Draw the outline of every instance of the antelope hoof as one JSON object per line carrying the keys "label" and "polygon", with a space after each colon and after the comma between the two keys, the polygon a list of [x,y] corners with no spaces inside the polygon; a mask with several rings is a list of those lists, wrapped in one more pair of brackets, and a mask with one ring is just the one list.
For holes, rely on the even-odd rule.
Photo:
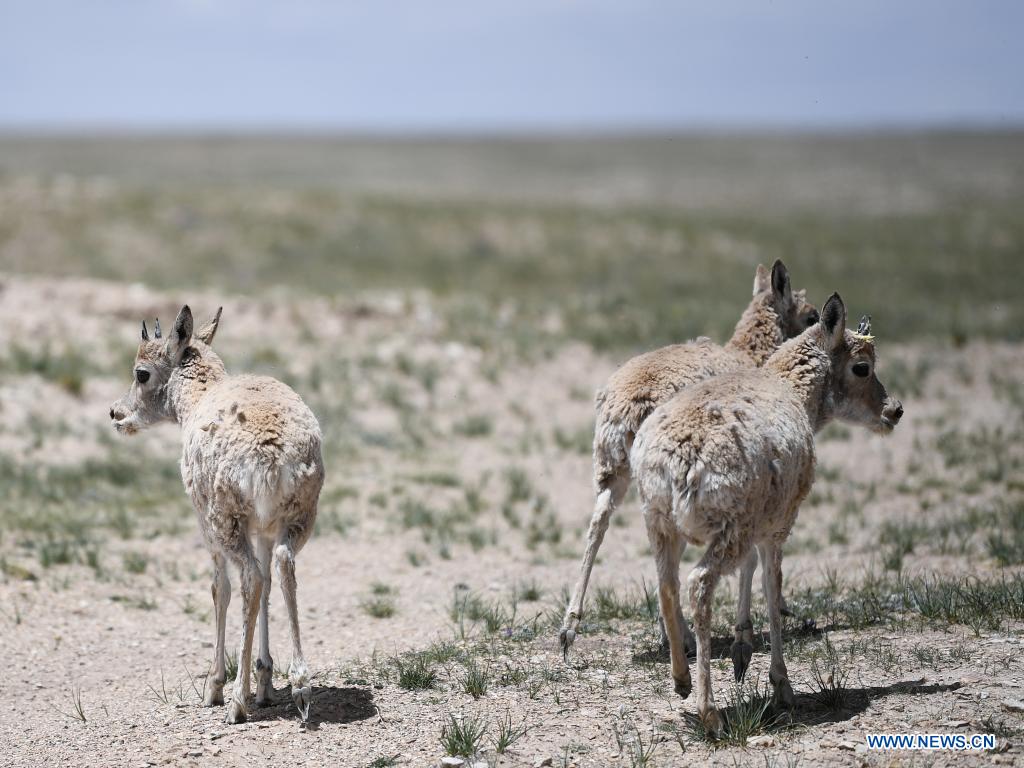
{"label": "antelope hoof", "polygon": [[576,637],[576,632],[574,628],[565,627],[560,631],[559,638],[564,661],[568,661],[569,652],[573,644]]}
{"label": "antelope hoof", "polygon": [[307,722],[309,717],[310,708],[312,701],[312,688],[308,685],[304,687],[292,687],[292,694],[293,700],[300,714],[303,723]]}
{"label": "antelope hoof", "polygon": [[255,706],[260,708],[273,705],[273,697],[274,690],[271,683],[267,681],[266,685],[261,684],[257,684],[254,702]]}
{"label": "antelope hoof", "polygon": [[682,679],[674,678],[674,687],[675,693],[684,699],[690,695],[692,688],[691,678],[688,676]]}
{"label": "antelope hoof", "polygon": [[724,728],[723,718],[716,708],[712,708],[700,714],[700,718],[706,732],[709,736],[715,739],[720,738]]}
{"label": "antelope hoof", "polygon": [[257,660],[256,665],[256,681],[255,704],[258,707],[268,706],[273,702],[274,692],[272,681],[272,663],[268,666]]}
{"label": "antelope hoof", "polygon": [[204,706],[209,707],[224,705],[223,684],[209,684],[209,688],[206,692],[204,699]]}
{"label": "antelope hoof", "polygon": [[750,643],[738,640],[732,644],[731,651],[731,655],[733,663],[735,680],[739,682],[743,680],[752,658],[753,649]]}
{"label": "antelope hoof", "polygon": [[247,712],[244,704],[235,699],[231,700],[225,720],[229,724],[241,724],[247,722]]}
{"label": "antelope hoof", "polygon": [[775,684],[774,688],[773,705],[777,710],[792,710],[795,704],[795,698],[793,690],[788,680],[784,679]]}

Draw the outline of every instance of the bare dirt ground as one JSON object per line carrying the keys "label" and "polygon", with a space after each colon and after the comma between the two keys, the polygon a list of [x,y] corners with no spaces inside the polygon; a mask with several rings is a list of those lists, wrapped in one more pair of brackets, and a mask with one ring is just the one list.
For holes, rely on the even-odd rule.
{"label": "bare dirt ground", "polygon": [[[747,690],[735,693],[728,653],[736,580],[720,589],[714,690],[722,707],[738,696],[731,739],[711,744],[689,723],[694,704],[674,696],[649,597],[655,571],[632,495],[609,531],[590,592],[584,630],[567,665],[556,643],[565,590],[575,577],[591,507],[589,447],[593,391],[623,359],[568,342],[529,362],[499,359],[485,350],[443,338],[430,298],[382,294],[347,299],[257,300],[222,294],[172,294],[108,281],[0,276],[0,447],[6,527],[0,538],[0,650],[9,670],[0,712],[0,765],[437,765],[446,752],[441,734],[454,723],[486,727],[473,759],[494,765],[922,765],[1023,763],[1024,595],[1017,565],[1024,560],[1024,347],[998,343],[889,345],[879,326],[879,376],[904,402],[907,416],[888,440],[841,426],[820,436],[818,479],[787,549],[785,593],[799,615],[787,628],[786,656],[799,704],[790,720],[759,712],[751,686],[767,684],[767,648],[756,649]],[[302,632],[316,687],[311,722],[302,728],[281,674],[274,675],[278,702],[239,727],[224,724],[224,707],[201,707],[201,693],[212,654],[210,567],[176,473],[178,435],[172,424],[125,442],[113,438],[106,410],[128,385],[140,319],[159,315],[167,324],[185,300],[200,318],[225,305],[216,345],[231,371],[259,370],[285,378],[312,404],[324,427],[328,472],[317,534],[297,558]],[[976,754],[868,752],[865,733],[996,733],[997,749]],[[289,641],[276,585],[271,599],[271,637],[276,669],[287,669]],[[503,722],[526,730],[500,755],[496,749]],[[238,596],[229,611],[229,649],[238,643]]]}

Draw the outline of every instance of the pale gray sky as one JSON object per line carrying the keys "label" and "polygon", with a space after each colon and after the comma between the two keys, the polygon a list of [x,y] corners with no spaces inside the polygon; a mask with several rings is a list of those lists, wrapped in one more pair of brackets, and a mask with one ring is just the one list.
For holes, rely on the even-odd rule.
{"label": "pale gray sky", "polygon": [[1024,124],[1024,2],[977,0],[866,0],[716,1],[604,0],[276,0],[0,0],[0,128],[295,129],[476,130],[645,128],[658,129],[714,125],[801,127],[973,123]]}

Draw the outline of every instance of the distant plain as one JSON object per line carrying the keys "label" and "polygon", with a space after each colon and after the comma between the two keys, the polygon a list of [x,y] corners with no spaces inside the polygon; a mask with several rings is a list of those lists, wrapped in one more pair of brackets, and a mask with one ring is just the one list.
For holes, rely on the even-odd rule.
{"label": "distant plain", "polygon": [[[12,687],[21,691],[0,710],[0,743],[18,766],[70,761],[87,748],[97,765],[274,763],[282,745],[308,761],[366,765],[430,765],[467,742],[491,765],[528,765],[549,756],[555,765],[808,764],[888,765],[893,754],[863,752],[864,732],[995,732],[996,755],[935,756],[934,765],[1021,761],[1024,724],[1011,706],[1024,683],[1024,244],[1024,132],[881,133],[492,137],[1,137],[0,144],[0,618]],[[734,728],[726,742],[708,743],[687,718],[694,705],[675,696],[654,623],[653,567],[635,497],[617,515],[599,562],[575,659],[566,667],[557,650],[557,626],[591,513],[590,448],[594,391],[633,353],[703,334],[724,341],[748,299],[755,266],[779,258],[818,304],[838,289],[854,316],[871,313],[879,351],[878,376],[904,401],[908,417],[887,441],[844,425],[831,427],[820,438],[818,479],[787,548],[785,592],[799,615],[787,628],[787,655],[799,701],[793,724],[773,720],[752,688],[735,691]],[[287,697],[245,727],[229,727],[197,701],[213,649],[208,560],[177,473],[177,428],[162,427],[131,441],[115,438],[106,411],[128,385],[141,319],[170,319],[184,302],[202,318],[226,306],[216,344],[230,371],[259,371],[283,378],[305,397],[322,421],[328,475],[317,534],[298,559],[303,631],[318,687],[319,727],[301,732]],[[287,669],[287,635],[275,584],[271,620],[275,661]],[[716,613],[716,637],[730,638],[735,588],[731,579]],[[756,649],[751,684],[767,681],[767,648]],[[732,690],[727,652],[714,668],[719,692]],[[238,632],[237,598],[229,612],[229,648]]]}

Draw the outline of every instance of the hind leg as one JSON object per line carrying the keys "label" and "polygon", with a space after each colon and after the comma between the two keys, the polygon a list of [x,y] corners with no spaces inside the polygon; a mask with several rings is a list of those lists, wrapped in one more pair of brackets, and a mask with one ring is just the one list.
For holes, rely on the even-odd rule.
{"label": "hind leg", "polygon": [[214,551],[212,557],[214,570],[211,589],[214,605],[216,627],[215,652],[213,667],[208,676],[204,702],[204,706],[216,706],[224,703],[223,691],[226,680],[225,633],[227,612],[231,597],[231,587],[227,569],[226,559],[222,553]]}
{"label": "hind leg", "polygon": [[710,660],[711,656],[711,628],[714,591],[723,574],[728,573],[748,557],[750,546],[741,542],[731,542],[726,535],[718,533],[709,541],[705,553],[688,577],[688,589],[697,647],[696,678],[697,711],[708,731],[715,734],[720,733],[723,723],[721,716],[716,707],[711,684]]}
{"label": "hind leg", "polygon": [[741,566],[739,574],[739,593],[738,606],[735,629],[735,638],[731,650],[735,679],[740,682],[744,677],[751,660],[753,651],[753,628],[751,618],[751,604],[753,576],[758,562],[757,550],[753,548]]}
{"label": "hind leg", "polygon": [[645,517],[649,519],[648,532],[655,558],[659,581],[659,606],[664,628],[668,637],[668,642],[675,692],[684,698],[690,694],[692,687],[683,629],[685,623],[682,619],[680,603],[679,562],[683,544],[681,538],[677,533],[658,530],[650,524],[654,520],[649,517],[645,508]]}
{"label": "hind leg", "polygon": [[252,645],[259,609],[263,582],[257,559],[253,554],[246,538],[241,536],[236,550],[231,553],[239,568],[240,574],[240,589],[242,601],[242,627],[238,658],[238,669],[232,698],[226,719],[228,723],[236,724],[246,722],[248,714],[248,706],[247,701],[250,689],[252,658]]}
{"label": "hind leg", "polygon": [[[780,614],[785,617],[792,617],[796,615],[790,609],[784,596],[781,592],[781,585],[780,583],[779,596]],[[775,547],[774,566],[781,576],[782,550],[782,546]],[[762,564],[762,574],[765,593],[767,595],[767,582],[765,579],[766,569]]]}
{"label": "hind leg", "polygon": [[[696,650],[696,642],[688,623],[685,618],[682,609],[681,601],[676,600],[677,620],[681,628],[682,636],[684,644],[684,652],[690,655],[694,654]],[[660,646],[663,652],[670,652],[670,644],[669,637],[667,632],[664,618],[659,614],[658,620],[660,635]],[[679,557],[680,559],[687,546],[685,540],[680,539],[679,544]]]}
{"label": "hind leg", "polygon": [[256,555],[258,561],[262,584],[258,625],[259,635],[259,654],[256,661],[256,682],[255,705],[261,707],[270,704],[273,699],[273,686],[272,682],[273,660],[270,653],[269,634],[269,596],[271,584],[271,541],[261,537],[257,542]]}
{"label": "hind leg", "polygon": [[595,488],[597,495],[587,537],[587,543],[578,578],[564,618],[559,637],[563,655],[566,659],[576,636],[583,613],[584,598],[594,564],[613,512],[621,503],[629,486],[629,465],[613,463],[602,448],[595,446]]}
{"label": "hind leg", "polygon": [[292,657],[289,667],[289,680],[291,687],[293,700],[303,720],[307,721],[312,698],[312,690],[309,682],[308,669],[301,646],[296,590],[297,586],[295,567],[295,557],[296,547],[292,538],[286,534],[278,541],[273,553],[273,559],[288,614],[292,645]]}
{"label": "hind leg", "polygon": [[764,579],[770,626],[771,658],[769,677],[774,690],[773,703],[777,708],[791,709],[794,705],[794,694],[788,678],[788,672],[784,661],[782,647],[781,582],[781,545],[770,541],[757,545],[761,555],[762,567],[766,572]]}

